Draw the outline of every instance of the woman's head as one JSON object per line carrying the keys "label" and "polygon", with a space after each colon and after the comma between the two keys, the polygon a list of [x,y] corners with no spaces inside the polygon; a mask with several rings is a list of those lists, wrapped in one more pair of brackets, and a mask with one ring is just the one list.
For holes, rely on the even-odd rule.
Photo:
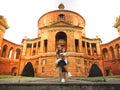
{"label": "woman's head", "polygon": [[58,50],[61,50],[61,46],[59,44],[57,47]]}
{"label": "woman's head", "polygon": [[63,46],[62,51],[62,52],[66,52],[66,50]]}

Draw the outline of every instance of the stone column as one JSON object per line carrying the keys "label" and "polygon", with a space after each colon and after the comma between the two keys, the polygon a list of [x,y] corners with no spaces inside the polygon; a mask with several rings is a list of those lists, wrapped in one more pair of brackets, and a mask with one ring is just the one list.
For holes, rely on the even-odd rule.
{"label": "stone column", "polygon": [[11,59],[15,59],[14,56],[15,56],[15,52],[16,52],[14,48],[13,48],[12,52]]}
{"label": "stone column", "polygon": [[86,50],[85,54],[88,55],[87,44],[87,42],[85,42],[85,52]]}
{"label": "stone column", "polygon": [[30,52],[30,56],[34,55],[33,54],[33,49],[34,43],[31,43],[32,45]]}
{"label": "stone column", "polygon": [[40,49],[40,53],[42,53],[44,49],[44,41],[42,37],[41,38],[41,44]]}
{"label": "stone column", "polygon": [[38,42],[36,42],[36,54],[38,54]]}
{"label": "stone column", "polygon": [[23,42],[23,46],[22,55],[25,56],[26,49],[27,43],[26,39],[24,39]]}
{"label": "stone column", "polygon": [[97,52],[98,55],[100,55],[100,42],[99,40],[96,44]]}
{"label": "stone column", "polygon": [[91,42],[90,44],[89,42],[90,48],[90,55],[93,55],[92,48]]}
{"label": "stone column", "polygon": [[82,48],[82,43],[81,34],[79,34],[79,52],[82,53],[83,53]]}

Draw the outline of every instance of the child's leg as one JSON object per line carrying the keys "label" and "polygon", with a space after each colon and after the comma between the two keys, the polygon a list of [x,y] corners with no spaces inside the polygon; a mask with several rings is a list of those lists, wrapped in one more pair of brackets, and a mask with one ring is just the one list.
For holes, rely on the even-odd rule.
{"label": "child's leg", "polygon": [[68,71],[67,65],[64,65],[64,67],[66,71],[67,73]]}
{"label": "child's leg", "polygon": [[62,77],[61,82],[65,82],[66,80],[65,79],[66,75],[65,77],[65,72],[62,72]]}
{"label": "child's leg", "polygon": [[65,72],[62,72],[62,78],[66,79],[65,78]]}
{"label": "child's leg", "polygon": [[70,78],[72,75],[68,70],[67,64],[66,66],[65,64],[64,68],[67,73]]}

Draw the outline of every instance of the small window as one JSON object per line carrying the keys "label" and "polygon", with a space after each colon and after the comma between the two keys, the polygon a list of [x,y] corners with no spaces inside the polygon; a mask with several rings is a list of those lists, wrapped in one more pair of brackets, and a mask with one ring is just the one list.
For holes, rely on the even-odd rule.
{"label": "small window", "polygon": [[36,48],[36,43],[35,44],[34,42],[33,47]]}
{"label": "small window", "polygon": [[40,47],[40,42],[38,42],[38,47]]}
{"label": "small window", "polygon": [[45,68],[43,66],[42,68],[42,73],[44,73],[45,72]]}
{"label": "small window", "polygon": [[30,44],[29,42],[27,45],[27,48],[31,48],[32,46],[31,42]]}
{"label": "small window", "polygon": [[82,41],[82,46],[85,47],[85,43],[86,42]]}
{"label": "small window", "polygon": [[80,72],[81,71],[79,66],[78,68],[77,66],[77,72]]}
{"label": "small window", "polygon": [[39,61],[36,61],[36,66],[40,65],[39,64]]}
{"label": "small window", "polygon": [[65,18],[64,14],[60,14],[58,18],[61,22],[62,21],[66,19]]}
{"label": "small window", "polygon": [[85,59],[84,61],[84,65],[87,65],[87,61]]}
{"label": "small window", "polygon": [[44,58],[42,61],[43,66],[44,65],[46,64],[46,60]]}

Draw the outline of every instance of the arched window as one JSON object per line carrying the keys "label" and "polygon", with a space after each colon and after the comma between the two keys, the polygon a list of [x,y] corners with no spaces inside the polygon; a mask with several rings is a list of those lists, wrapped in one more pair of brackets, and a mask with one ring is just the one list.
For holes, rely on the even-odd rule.
{"label": "arched window", "polygon": [[20,55],[20,49],[16,49],[15,56],[14,54],[14,59],[19,59]]}
{"label": "arched window", "polygon": [[115,57],[114,50],[112,46],[111,45],[110,50],[112,57],[113,60]]}
{"label": "arched window", "polygon": [[48,40],[46,38],[44,41],[44,52],[47,52]]}
{"label": "arched window", "polygon": [[77,39],[75,39],[75,51],[78,52],[79,52],[79,40]]}
{"label": "arched window", "polygon": [[118,44],[116,44],[115,49],[116,47],[116,52],[117,58],[120,58],[120,45]]}
{"label": "arched window", "polygon": [[58,19],[58,20],[62,21],[65,20],[65,15],[63,14],[59,14]]}
{"label": "arched window", "polygon": [[6,53],[8,46],[6,45],[4,45],[2,51],[1,57],[6,57]]}
{"label": "arched window", "polygon": [[12,57],[13,47],[11,47],[9,51],[8,58],[11,58]]}
{"label": "arched window", "polygon": [[108,59],[108,50],[105,48],[103,48],[102,51],[104,59]]}
{"label": "arched window", "polygon": [[67,37],[66,33],[62,32],[58,32],[56,35],[56,48],[55,46],[56,50],[58,45],[59,47],[59,45],[67,50]]}

